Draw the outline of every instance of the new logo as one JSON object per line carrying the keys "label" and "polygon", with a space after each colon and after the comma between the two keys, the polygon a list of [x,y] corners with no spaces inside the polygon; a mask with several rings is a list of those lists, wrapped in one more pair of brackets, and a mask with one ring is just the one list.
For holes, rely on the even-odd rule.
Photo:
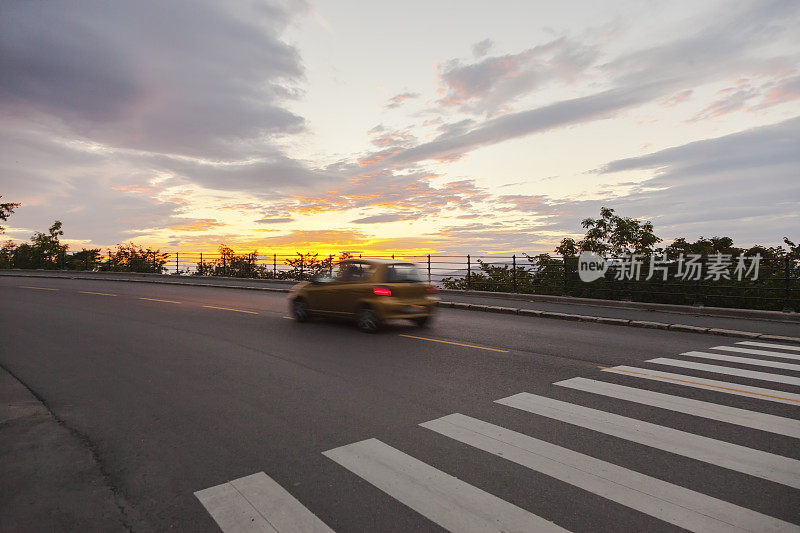
{"label": "new logo", "polygon": [[586,282],[592,282],[604,276],[608,268],[608,264],[604,258],[593,252],[589,251],[582,251],[578,258],[578,271],[581,281]]}

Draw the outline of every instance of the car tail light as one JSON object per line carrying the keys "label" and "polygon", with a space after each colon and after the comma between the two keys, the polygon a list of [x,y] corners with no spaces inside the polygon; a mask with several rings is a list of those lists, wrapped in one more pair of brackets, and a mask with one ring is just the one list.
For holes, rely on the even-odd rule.
{"label": "car tail light", "polygon": [[426,292],[428,293],[435,294],[439,293],[439,289],[433,286],[427,286],[426,288]]}
{"label": "car tail light", "polygon": [[380,296],[391,296],[391,290],[388,288],[380,287],[377,287],[373,288],[373,293]]}

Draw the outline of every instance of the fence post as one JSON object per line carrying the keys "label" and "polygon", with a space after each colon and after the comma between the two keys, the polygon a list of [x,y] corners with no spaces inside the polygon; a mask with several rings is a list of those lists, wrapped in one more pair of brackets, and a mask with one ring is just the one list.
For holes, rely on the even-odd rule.
{"label": "fence post", "polygon": [[701,274],[695,282],[694,301],[693,306],[698,307],[704,307],[704,304],[702,296],[701,286],[702,270],[703,258],[701,255]]}
{"label": "fence post", "polygon": [[277,276],[277,255],[275,252],[273,255],[273,278],[275,279]]}
{"label": "fence post", "polygon": [[332,268],[333,254],[330,254],[329,257],[329,277],[332,277]]}
{"label": "fence post", "polygon": [[84,270],[88,271],[88,257],[89,255],[88,252],[85,256],[85,268]]}
{"label": "fence post", "polygon": [[395,254],[392,254],[391,258],[394,260],[395,258]]}
{"label": "fence post", "polygon": [[427,254],[427,270],[428,284],[431,284],[431,263],[430,254]]}
{"label": "fence post", "polygon": [[225,253],[222,254],[223,270],[223,277],[226,277],[227,275],[227,262]]}
{"label": "fence post", "polygon": [[471,258],[469,254],[467,256],[467,290],[471,290]]}
{"label": "fence post", "polygon": [[155,273],[156,273],[156,253],[154,250],[152,253],[152,272]]}
{"label": "fence post", "polygon": [[563,284],[562,295],[565,296],[569,296],[568,280],[567,261],[567,257],[562,255]]}
{"label": "fence post", "polygon": [[304,259],[303,254],[299,254],[300,256],[300,277],[299,275],[300,280],[303,280],[304,270]]}
{"label": "fence post", "polygon": [[200,263],[199,274],[201,275],[205,275],[205,272],[203,260],[203,254],[204,253],[200,252]]}
{"label": "fence post", "polygon": [[179,252],[176,251],[176,270],[175,272],[177,276],[179,273]]}
{"label": "fence post", "polygon": [[107,269],[110,273],[111,269],[111,265],[110,267],[111,259],[111,252],[109,248],[108,250]]}
{"label": "fence post", "polygon": [[790,273],[790,257],[787,255],[785,258],[785,266],[784,270],[785,276],[785,294],[784,305],[783,312],[793,312],[794,310],[791,304],[791,296]]}
{"label": "fence post", "polygon": [[516,254],[512,255],[513,281],[513,292],[516,293],[518,292],[517,281],[516,260]]}

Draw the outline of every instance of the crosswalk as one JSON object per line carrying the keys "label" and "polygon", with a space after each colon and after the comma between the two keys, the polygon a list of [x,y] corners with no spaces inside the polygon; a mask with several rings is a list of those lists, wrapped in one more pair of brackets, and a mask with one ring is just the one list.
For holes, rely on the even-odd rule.
{"label": "crosswalk", "polygon": [[[533,418],[525,433],[456,412],[418,424],[435,438],[497,458],[511,473],[520,468],[571,487],[577,500],[584,494],[613,502],[666,524],[690,531],[800,531],[800,459],[728,441],[723,435],[700,434],[648,420],[619,413],[676,413],[692,419],[727,424],[736,431],[725,435],[756,435],[766,439],[800,439],[800,394],[788,391],[800,386],[800,379],[799,346],[746,340],[729,346],[718,346],[645,361],[642,367],[622,365],[600,368],[592,378],[577,376],[552,383],[560,399],[524,391],[493,401],[503,412]],[[322,452],[332,462],[445,530],[462,532],[517,531],[566,531],[558,512],[537,511],[538,515],[479,486],[461,480],[457,471],[445,471],[373,437]],[[732,504],[708,493],[708,485],[690,477],[659,477],[580,452],[568,443],[556,444],[553,431],[537,431],[539,420],[579,429],[607,442],[610,437],[618,444],[614,449],[646,449],[667,458],[676,457],[712,466],[717,484],[751,480],[754,486],[767,483],[788,492],[788,507],[781,518],[770,516],[741,504],[762,497],[757,492]],[[194,493],[223,531],[331,531],[329,527],[263,472]],[[776,402],[796,409],[781,407],[782,417],[769,412]],[[691,389],[703,389],[703,400],[687,397]],[[585,406],[588,397],[606,409]],[[746,385],[742,380],[753,380],[767,386]],[[696,373],[707,373],[721,379],[702,378]],[[683,369],[681,373],[664,371],[663,367]],[[618,524],[608,523],[606,529],[615,530]]]}

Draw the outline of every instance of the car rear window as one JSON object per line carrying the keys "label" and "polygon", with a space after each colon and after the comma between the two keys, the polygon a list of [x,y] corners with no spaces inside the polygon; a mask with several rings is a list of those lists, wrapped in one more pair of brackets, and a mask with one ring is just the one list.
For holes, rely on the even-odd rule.
{"label": "car rear window", "polygon": [[420,271],[414,264],[396,264],[387,266],[387,282],[419,282],[423,281]]}

